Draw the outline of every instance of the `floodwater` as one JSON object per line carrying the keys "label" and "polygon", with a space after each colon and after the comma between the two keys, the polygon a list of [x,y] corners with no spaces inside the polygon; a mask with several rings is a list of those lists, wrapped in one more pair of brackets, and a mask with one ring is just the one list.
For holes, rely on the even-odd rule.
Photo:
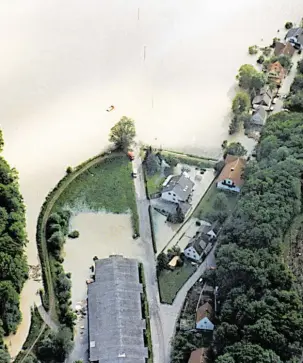
{"label": "floodwater", "polygon": [[95,255],[100,259],[105,258],[113,254],[120,254],[125,257],[129,257],[141,259],[140,254],[141,250],[140,240],[132,240],[132,234],[131,217],[127,214],[86,213],[81,213],[71,219],[70,230],[78,230],[80,234],[79,238],[75,239],[67,239],[64,248],[64,270],[72,274],[72,305],[74,309],[77,303],[86,299],[86,291],[87,293],[86,281],[92,273],[89,268],[94,264],[93,259]]}
{"label": "floodwater", "polygon": [[[37,265],[37,253],[35,245],[35,230],[38,213],[46,195],[64,173],[66,166],[74,165],[99,152],[106,145],[109,128],[124,114],[135,119],[139,138],[145,142],[164,147],[200,153],[218,153],[222,140],[227,139],[228,117],[234,90],[235,76],[240,65],[254,60],[247,55],[247,46],[255,44],[268,44],[288,20],[299,21],[299,15],[303,13],[303,4],[301,0],[276,0],[273,7],[271,1],[256,0],[252,2],[240,0],[193,0],[189,1],[175,0],[112,0],[108,1],[86,0],[61,1],[57,0],[1,0],[0,5],[0,35],[1,51],[0,86],[0,118],[6,142],[5,155],[10,163],[20,171],[21,190],[26,203],[29,244],[27,249],[29,264]],[[22,303],[24,321],[15,338],[16,350],[21,347],[29,327],[27,316],[35,294],[30,294],[26,303]],[[111,104],[115,105],[115,111],[108,113],[104,110]]]}

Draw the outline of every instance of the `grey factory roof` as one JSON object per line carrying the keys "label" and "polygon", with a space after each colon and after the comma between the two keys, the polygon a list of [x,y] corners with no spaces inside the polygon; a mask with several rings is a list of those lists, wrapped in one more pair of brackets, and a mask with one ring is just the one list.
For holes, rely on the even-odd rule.
{"label": "grey factory roof", "polygon": [[162,191],[163,192],[169,192],[171,191],[175,193],[181,200],[186,201],[192,191],[193,187],[194,187],[194,183],[186,174],[182,173],[181,175],[171,176],[166,185],[163,186]]}
{"label": "grey factory roof", "polygon": [[101,363],[145,363],[145,358],[149,356],[147,349],[144,345],[144,340],[143,331],[145,328],[145,322],[142,318],[141,299],[142,286],[139,282],[138,263],[135,259],[127,259],[120,256],[111,256],[108,258],[95,261],[95,282],[88,285],[88,311],[89,333],[89,343],[90,361],[95,361]]}

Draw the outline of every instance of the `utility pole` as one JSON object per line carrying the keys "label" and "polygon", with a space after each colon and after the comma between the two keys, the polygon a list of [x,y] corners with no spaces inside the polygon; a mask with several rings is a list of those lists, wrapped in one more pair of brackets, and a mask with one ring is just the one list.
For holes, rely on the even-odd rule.
{"label": "utility pole", "polygon": [[138,22],[139,21],[140,15],[140,8],[138,8],[138,16],[137,14],[138,18]]}

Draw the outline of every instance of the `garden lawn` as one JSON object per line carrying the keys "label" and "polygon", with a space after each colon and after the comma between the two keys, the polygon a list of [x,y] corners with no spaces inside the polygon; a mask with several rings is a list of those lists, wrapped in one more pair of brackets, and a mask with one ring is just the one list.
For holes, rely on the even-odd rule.
{"label": "garden lawn", "polygon": [[131,211],[134,231],[138,232],[139,226],[134,185],[131,175],[132,171],[132,164],[125,155],[113,156],[105,157],[104,160],[88,169],[75,178],[61,194],[54,205],[53,212],[64,209],[68,209],[73,212],[90,211],[96,212],[103,211],[114,213],[125,213]]}
{"label": "garden lawn", "polygon": [[158,278],[160,298],[162,303],[172,304],[178,292],[192,274],[196,271],[196,267],[192,266],[190,262],[185,261],[184,265],[181,267],[179,267],[172,271],[170,270],[165,270],[161,271],[160,275]]}
{"label": "garden lawn", "polygon": [[208,214],[214,211],[215,211],[214,204],[215,199],[218,194],[219,193],[223,193],[226,195],[228,202],[228,211],[233,211],[237,201],[238,195],[237,193],[227,192],[222,191],[216,188],[216,182],[214,181],[209,188],[199,203],[195,211],[194,212],[194,217],[196,217],[202,219]]}
{"label": "garden lawn", "polygon": [[161,176],[160,173],[156,173],[154,176],[150,176],[146,175],[147,187],[149,196],[151,196],[151,195],[159,192],[163,183],[164,182],[166,178]]}

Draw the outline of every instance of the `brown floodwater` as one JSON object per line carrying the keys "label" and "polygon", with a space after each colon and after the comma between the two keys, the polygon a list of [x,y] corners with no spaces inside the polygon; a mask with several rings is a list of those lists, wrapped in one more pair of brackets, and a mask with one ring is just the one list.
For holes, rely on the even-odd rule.
{"label": "brown floodwater", "polygon": [[[247,54],[247,47],[254,44],[267,45],[288,20],[299,21],[299,14],[303,14],[303,3],[299,0],[277,0],[274,4],[258,0],[251,2],[240,0],[225,1],[195,0],[188,1],[174,0],[114,0],[108,1],[60,0],[2,0],[0,4],[0,42],[2,46],[0,76],[0,118],[6,142],[4,154],[8,161],[19,170],[21,188],[27,208],[27,228],[29,239],[27,251],[29,264],[37,265],[37,253],[35,241],[35,230],[38,213],[46,195],[64,173],[66,166],[75,165],[100,151],[107,142],[107,136],[110,128],[123,114],[135,119],[139,138],[145,142],[190,152],[219,154],[221,141],[228,137],[227,132],[231,99],[234,93],[235,77],[240,64],[256,61]],[[22,311],[24,319],[14,341],[13,351],[18,351],[24,342],[28,328],[30,306],[35,298],[35,293],[22,294]],[[107,114],[106,109],[111,104],[115,105],[115,111]]]}

